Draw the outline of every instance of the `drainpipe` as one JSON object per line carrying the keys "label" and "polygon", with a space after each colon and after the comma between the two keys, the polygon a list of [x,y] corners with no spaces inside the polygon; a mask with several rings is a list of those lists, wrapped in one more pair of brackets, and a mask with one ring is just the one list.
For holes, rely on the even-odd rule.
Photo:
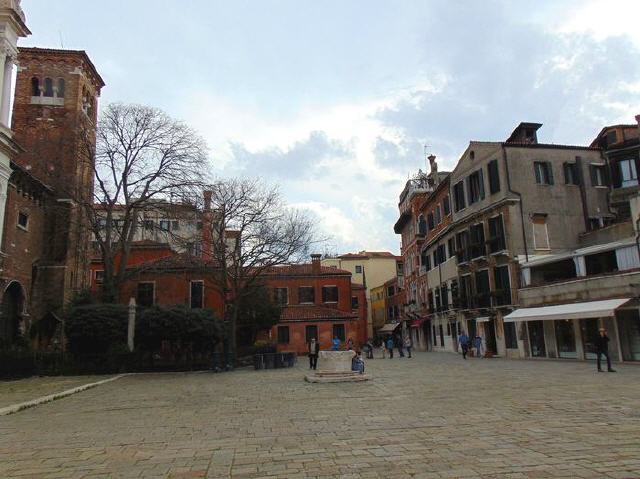
{"label": "drainpipe", "polygon": [[506,149],[503,143],[502,148],[502,154],[506,172],[508,190],[509,192],[518,196],[520,200],[519,205],[520,214],[521,218],[521,228],[525,253],[526,262],[528,263],[528,247],[526,237],[524,222],[523,201],[521,193],[516,191],[511,188],[509,168],[507,158]]}

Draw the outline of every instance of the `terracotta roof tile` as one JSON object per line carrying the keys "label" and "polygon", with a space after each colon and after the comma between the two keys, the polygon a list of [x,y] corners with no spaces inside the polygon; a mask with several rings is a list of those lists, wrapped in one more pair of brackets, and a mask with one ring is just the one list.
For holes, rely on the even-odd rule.
{"label": "terracotta roof tile", "polygon": [[[303,276],[315,275],[319,273],[314,273],[311,264],[297,264],[293,265],[278,266],[267,269],[264,274],[279,276],[294,276],[298,275]],[[332,267],[320,266],[320,271],[319,275],[350,275],[352,274],[348,271]]]}

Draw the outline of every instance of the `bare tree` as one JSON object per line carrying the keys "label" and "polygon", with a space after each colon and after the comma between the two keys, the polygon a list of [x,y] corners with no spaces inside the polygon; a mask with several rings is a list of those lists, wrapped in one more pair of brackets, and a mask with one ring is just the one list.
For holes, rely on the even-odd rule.
{"label": "bare tree", "polygon": [[93,165],[95,180],[93,199],[85,204],[90,226],[100,251],[104,267],[103,301],[116,302],[120,285],[126,280],[128,258],[137,228],[147,227],[142,217],[144,210],[152,208],[167,208],[177,200],[181,204],[188,203],[190,198],[196,198],[205,181],[207,169],[207,147],[205,141],[192,128],[170,117],[159,109],[145,106],[121,104],[109,104],[100,115],[96,131],[95,154],[91,142],[87,142],[87,153],[95,158]]}
{"label": "bare tree", "polygon": [[210,187],[210,203],[205,201],[205,214],[211,214],[211,247],[203,253],[212,256],[220,268],[220,274],[216,276],[221,290],[225,291],[225,320],[229,322],[230,348],[234,356],[237,348],[236,337],[238,312],[243,310],[243,303],[271,268],[298,261],[307,256],[309,249],[316,241],[313,221],[303,212],[286,206],[277,188],[262,185],[258,180],[240,179],[227,179],[216,183]]}

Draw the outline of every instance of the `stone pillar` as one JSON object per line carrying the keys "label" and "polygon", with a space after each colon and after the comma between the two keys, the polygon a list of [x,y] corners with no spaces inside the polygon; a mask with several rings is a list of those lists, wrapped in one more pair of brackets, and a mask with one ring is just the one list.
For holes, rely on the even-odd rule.
{"label": "stone pillar", "polygon": [[11,84],[13,68],[13,62],[12,58],[7,56],[4,63],[2,91],[2,98],[0,106],[0,122],[8,128],[10,128],[9,121],[11,97]]}

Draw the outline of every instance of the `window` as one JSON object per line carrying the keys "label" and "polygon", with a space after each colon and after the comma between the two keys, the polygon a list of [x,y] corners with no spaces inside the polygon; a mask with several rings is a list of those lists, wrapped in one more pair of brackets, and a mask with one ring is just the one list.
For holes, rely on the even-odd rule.
{"label": "window", "polygon": [[617,142],[617,138],[616,131],[614,130],[610,131],[609,131],[606,136],[606,145],[607,147]]}
{"label": "window", "polygon": [[60,78],[57,80],[56,97],[59,98],[64,98],[65,94],[65,83],[64,79]]}
{"label": "window", "polygon": [[446,216],[450,214],[450,201],[449,196],[445,196],[442,203],[443,207],[444,216]]}
{"label": "window", "polygon": [[18,214],[17,223],[18,227],[22,228],[22,229],[26,230],[28,229],[29,221],[29,215],[23,212],[19,212]]}
{"label": "window", "polygon": [[457,212],[465,208],[465,202],[464,185],[463,180],[454,185],[454,208],[456,212]]}
{"label": "window", "polygon": [[441,208],[439,204],[435,209],[434,212],[435,223],[439,225],[442,221]]}
{"label": "window", "polygon": [[289,327],[287,326],[278,326],[277,331],[277,340],[278,344],[288,344],[290,340],[289,331]]}
{"label": "window", "polygon": [[428,305],[429,311],[433,313],[435,311],[434,306],[434,292],[431,290],[429,290],[428,295]]}
{"label": "window", "polygon": [[204,281],[200,280],[195,281],[191,281],[190,286],[190,307],[193,309],[200,309],[204,307]]}
{"label": "window", "polygon": [[552,167],[549,162],[534,162],[534,169],[536,181],[537,184],[550,185],[554,185]]}
{"label": "window", "polygon": [[579,178],[579,174],[578,169],[576,163],[564,163],[563,168],[564,170],[565,184],[572,185],[580,185]]}
{"label": "window", "polygon": [[139,282],[137,288],[137,295],[136,297],[137,305],[143,307],[148,307],[152,306],[155,302],[155,283],[151,282]]}
{"label": "window", "polygon": [[100,285],[98,284],[103,284],[104,280],[104,271],[102,270],[96,270],[94,273],[95,284]]}
{"label": "window", "polygon": [[390,297],[394,295],[395,293],[395,291],[394,286],[391,286],[387,287],[387,296]]}
{"label": "window", "polygon": [[504,233],[504,229],[503,222],[501,214],[497,216],[489,219],[488,223],[489,229],[489,241],[490,253],[495,253],[506,249],[506,245]]}
{"label": "window", "polygon": [[495,268],[494,272],[495,288],[495,297],[497,305],[504,305],[511,304],[511,292],[510,287],[509,270],[507,265]]}
{"label": "window", "polygon": [[317,326],[313,325],[310,325],[305,327],[305,339],[306,343],[308,343],[313,339],[318,339],[318,330]]}
{"label": "window", "polygon": [[54,96],[53,87],[53,80],[50,78],[45,78],[44,85],[44,91],[43,96],[48,97],[52,97]]}
{"label": "window", "polygon": [[423,250],[420,256],[421,266],[425,267],[426,271],[430,270],[431,268],[430,260],[430,256],[427,252],[427,250]]}
{"label": "window", "polygon": [[427,222],[429,230],[432,230],[435,226],[434,221],[434,217],[433,213],[429,213],[427,217]]}
{"label": "window", "polygon": [[322,297],[323,303],[338,303],[338,286],[322,286]]}
{"label": "window", "polygon": [[622,187],[637,186],[638,184],[638,178],[635,161],[634,159],[626,159],[628,160],[623,160],[618,163],[620,172],[621,184]]}
{"label": "window", "polygon": [[40,91],[40,82],[38,78],[36,77],[32,77],[31,80],[31,96],[35,97],[39,97],[41,92]]}
{"label": "window", "polygon": [[177,220],[172,220],[171,223],[171,230],[176,231],[180,230],[180,222]]}
{"label": "window", "polygon": [[351,301],[351,309],[353,310],[357,310],[359,307],[359,301],[357,296],[352,296]]}
{"label": "window", "polygon": [[603,165],[594,165],[590,165],[591,179],[592,186],[606,186],[607,182],[605,166]]}
{"label": "window", "polygon": [[500,191],[500,181],[499,174],[498,161],[494,159],[488,163],[487,168],[489,180],[489,186],[490,194],[494,194]]}
{"label": "window", "polygon": [[388,320],[393,320],[394,318],[394,310],[392,306],[389,306],[388,309]]}
{"label": "window", "polygon": [[436,248],[433,254],[434,262],[434,267],[446,261],[446,254],[445,245],[441,244],[436,247]]}
{"label": "window", "polygon": [[162,231],[169,231],[170,229],[170,221],[168,220],[160,220],[159,224],[161,232]]}
{"label": "window", "polygon": [[533,231],[534,249],[537,250],[550,250],[549,242],[547,226],[546,221],[546,215],[534,215],[532,218]]}
{"label": "window", "polygon": [[287,305],[288,303],[288,289],[286,288],[274,288],[274,301],[279,305]]}
{"label": "window", "polygon": [[203,243],[199,242],[188,243],[188,250],[191,255],[197,257],[201,257],[202,255],[202,244]]}
{"label": "window", "polygon": [[299,303],[309,303],[313,304],[315,301],[314,286],[303,286],[298,288],[298,297]]}
{"label": "window", "polygon": [[456,253],[458,257],[458,262],[461,263],[468,261],[470,259],[469,254],[470,254],[469,245],[469,234],[467,230],[457,233],[456,237],[457,249]]}
{"label": "window", "polygon": [[453,237],[452,237],[448,239],[447,244],[449,254],[449,258],[453,257],[455,254],[455,241]]}
{"label": "window", "polygon": [[477,307],[490,307],[490,295],[489,274],[488,270],[483,270],[475,272],[475,277],[477,297]]}
{"label": "window", "polygon": [[470,175],[467,180],[468,184],[468,197],[470,205],[478,201],[482,200],[485,196],[483,178],[482,170],[478,170]]}
{"label": "window", "polygon": [[418,235],[426,235],[427,233],[427,224],[425,220],[424,215],[420,214],[422,215],[419,215],[417,227]]}
{"label": "window", "polygon": [[154,221],[145,219],[144,221],[143,219],[143,226],[146,231],[152,231],[154,228]]}
{"label": "window", "polygon": [[336,337],[342,341],[345,341],[346,337],[345,336],[345,325],[343,324],[334,324],[332,330],[333,328],[333,338],[337,338]]}
{"label": "window", "polygon": [[203,225],[202,221],[197,221],[196,224],[196,228],[198,231],[202,230],[203,226]]}
{"label": "window", "polygon": [[356,265],[355,267],[355,271],[357,274],[361,274],[362,272],[362,266],[360,265]]}
{"label": "window", "polygon": [[504,329],[506,348],[509,349],[517,349],[517,340],[515,322],[504,322]]}
{"label": "window", "polygon": [[470,229],[471,237],[471,258],[476,258],[481,257],[486,255],[484,228],[484,223],[474,224]]}

